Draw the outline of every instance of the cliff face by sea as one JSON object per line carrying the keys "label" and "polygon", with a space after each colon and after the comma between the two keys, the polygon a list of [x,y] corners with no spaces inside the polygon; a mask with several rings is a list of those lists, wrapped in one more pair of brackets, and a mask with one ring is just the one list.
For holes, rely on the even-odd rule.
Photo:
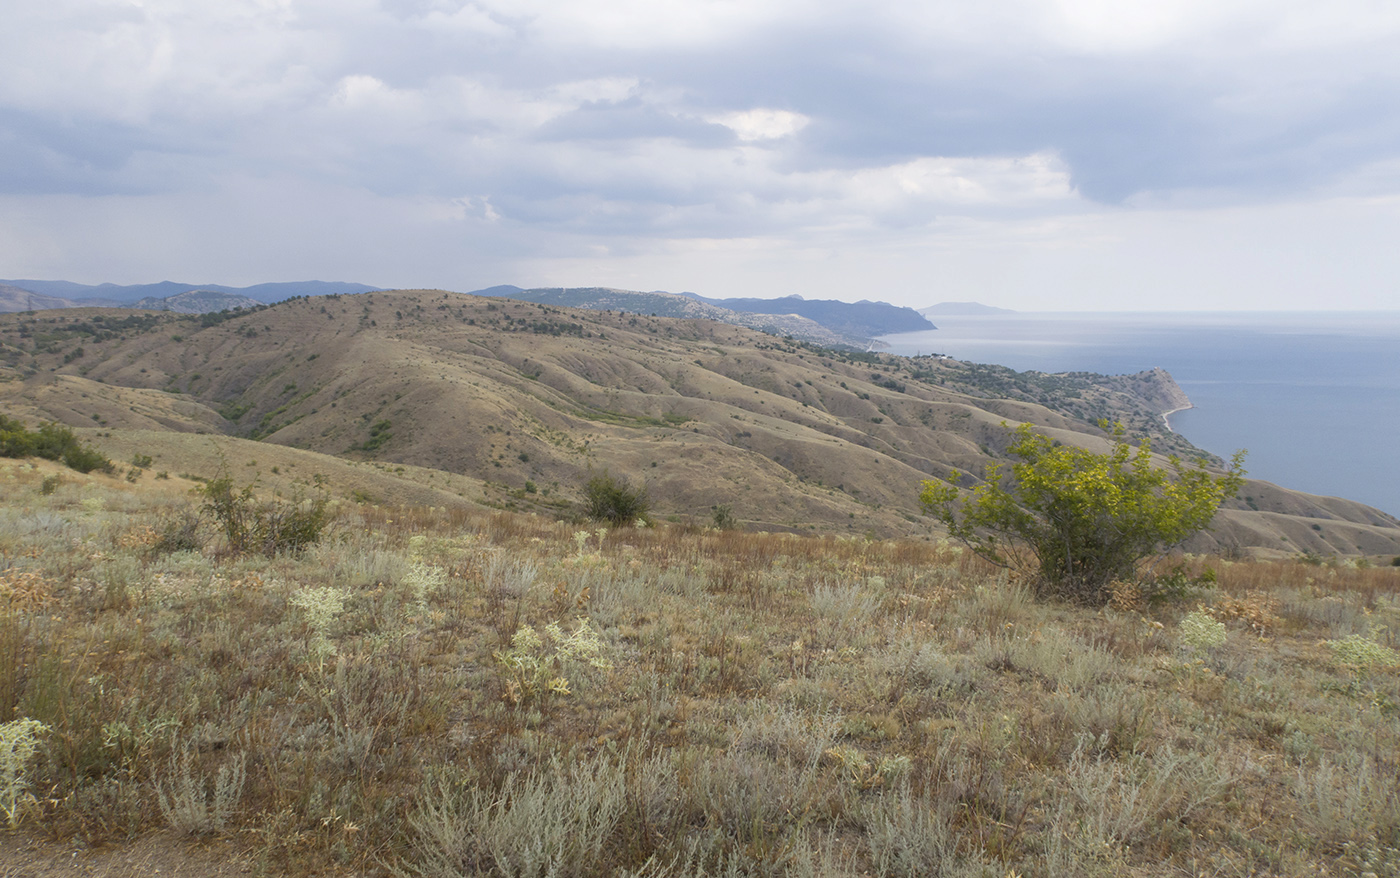
{"label": "cliff face by sea", "polygon": [[1139,396],[1163,413],[1181,410],[1192,406],[1191,401],[1169,372],[1161,368],[1154,368],[1130,377],[1139,383]]}

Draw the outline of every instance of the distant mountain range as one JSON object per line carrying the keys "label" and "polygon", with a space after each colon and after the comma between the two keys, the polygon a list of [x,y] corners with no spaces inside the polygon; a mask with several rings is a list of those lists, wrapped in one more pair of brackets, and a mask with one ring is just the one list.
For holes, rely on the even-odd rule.
{"label": "distant mountain range", "polygon": [[797,294],[775,299],[743,298],[714,299],[687,292],[681,294],[710,304],[736,311],[767,314],[795,314],[815,321],[834,330],[860,336],[870,337],[905,332],[930,330],[938,328],[914,309],[866,300],[850,303],[834,300],[808,300]]}
{"label": "distant mountain range", "polygon": [[[884,347],[874,339],[882,335],[938,328],[915,309],[866,300],[853,303],[831,300],[809,300],[797,295],[774,299],[744,298],[715,299],[692,293],[647,292],[598,287],[522,288],[512,285],[500,285],[474,291],[472,295],[509,298],[554,306],[617,311],[653,316],[704,318],[826,346],[863,349]],[[168,281],[154,284],[124,285],[110,284],[86,285],[64,280],[0,280],[0,312],[86,307],[122,307],[190,313],[206,313],[268,304],[302,296],[346,295],[374,291],[380,288],[356,283],[312,281],[262,284],[239,288],[216,284],[195,285]]]}
{"label": "distant mountain range", "polygon": [[[136,304],[143,300],[161,300],[193,291],[232,294],[268,304],[299,296],[312,296],[332,294],[350,294],[374,291],[382,288],[356,283],[312,281],[259,284],[241,288],[215,284],[192,284],[167,281],[153,284],[123,285],[112,284],[88,285],[60,280],[13,279],[0,281],[0,294],[6,294],[0,301],[0,310],[7,311],[80,307],[151,307]],[[36,295],[33,308],[25,307],[11,308],[7,287]]]}
{"label": "distant mountain range", "polygon": [[600,287],[580,287],[523,289],[508,284],[474,291],[474,295],[503,297],[556,306],[618,311],[663,317],[704,318],[828,346],[861,348],[882,347],[874,337],[892,333],[937,328],[912,309],[879,302],[848,303],[829,300],[806,300],[797,295],[771,300],[752,298],[711,299],[689,292],[678,294],[661,291],[642,292]]}

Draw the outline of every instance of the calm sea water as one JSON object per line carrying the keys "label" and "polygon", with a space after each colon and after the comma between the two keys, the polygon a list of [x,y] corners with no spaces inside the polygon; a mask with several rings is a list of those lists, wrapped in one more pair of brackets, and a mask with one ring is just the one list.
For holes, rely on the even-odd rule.
{"label": "calm sea water", "polygon": [[1196,406],[1171,417],[1171,426],[1199,447],[1226,457],[1241,447],[1248,450],[1246,466],[1251,476],[1295,489],[1364,502],[1400,516],[1400,312],[1358,313],[1021,313],[988,317],[936,317],[939,330],[885,336],[894,354],[942,353],[964,360],[1005,365],[1018,370],[1073,371],[1124,374],[1159,366],[1170,372]]}

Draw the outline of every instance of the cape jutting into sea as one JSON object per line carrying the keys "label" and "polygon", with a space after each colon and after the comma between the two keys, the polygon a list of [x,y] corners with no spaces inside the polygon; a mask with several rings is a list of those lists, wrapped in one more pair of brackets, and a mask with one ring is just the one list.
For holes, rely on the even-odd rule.
{"label": "cape jutting into sea", "polygon": [[1400,516],[1400,470],[1395,457],[1400,431],[1400,312],[1357,312],[1017,313],[989,316],[934,316],[939,329],[883,337],[894,354],[945,354],[961,360],[1004,365],[1022,371],[1128,374],[1159,366],[1171,373],[1196,407],[1170,416],[1171,426],[1197,446],[1225,458],[1241,447],[1248,450],[1246,465],[1250,476],[1302,491],[1357,500]]}

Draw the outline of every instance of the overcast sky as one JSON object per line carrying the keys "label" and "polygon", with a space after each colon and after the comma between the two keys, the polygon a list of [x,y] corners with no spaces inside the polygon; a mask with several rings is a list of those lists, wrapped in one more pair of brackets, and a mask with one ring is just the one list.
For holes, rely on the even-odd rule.
{"label": "overcast sky", "polygon": [[1400,308],[1400,5],[1390,0],[1007,0],[1003,2],[748,0],[0,0],[0,277],[131,283],[165,280],[234,284],[314,279],[468,290],[499,283],[691,290],[705,295],[877,299],[918,307],[956,299],[1027,310],[1343,308]]}

